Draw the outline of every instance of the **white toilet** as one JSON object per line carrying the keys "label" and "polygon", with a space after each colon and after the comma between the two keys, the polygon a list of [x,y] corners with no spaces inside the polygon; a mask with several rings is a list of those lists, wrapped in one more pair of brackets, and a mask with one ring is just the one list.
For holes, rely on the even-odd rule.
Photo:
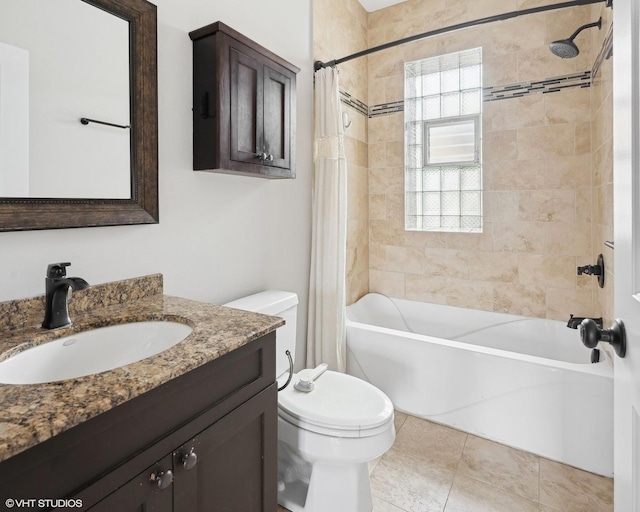
{"label": "white toilet", "polygon": [[[278,503],[294,512],[372,512],[372,501],[367,462],[385,453],[393,444],[395,437],[393,405],[387,396],[369,383],[349,375],[331,371],[322,372],[309,387],[314,388],[307,392],[296,389],[295,384],[312,376],[314,369],[307,369],[294,374],[290,384],[278,394]],[[276,370],[279,387],[286,383],[289,373],[289,360],[284,351],[288,350],[294,358],[296,345],[296,319],[298,299],[294,293],[270,290],[233,301],[224,306],[283,317],[287,324],[276,332],[277,353]]]}

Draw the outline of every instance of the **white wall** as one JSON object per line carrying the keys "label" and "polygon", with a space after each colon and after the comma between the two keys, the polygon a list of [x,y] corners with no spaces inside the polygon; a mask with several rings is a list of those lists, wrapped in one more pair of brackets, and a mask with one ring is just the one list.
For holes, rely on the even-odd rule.
{"label": "white wall", "polygon": [[[158,225],[108,227],[0,233],[0,301],[43,294],[46,264],[59,261],[73,262],[68,274],[83,277],[91,283],[99,283],[159,272],[165,276],[165,293],[219,304],[269,287],[297,292],[300,299],[298,323],[298,366],[304,358],[310,241],[312,155],[312,79],[311,0],[157,0],[158,12],[159,145],[160,221]],[[276,181],[192,171],[192,44],[187,32],[216,21],[222,21],[301,68],[297,83],[297,179]]]}

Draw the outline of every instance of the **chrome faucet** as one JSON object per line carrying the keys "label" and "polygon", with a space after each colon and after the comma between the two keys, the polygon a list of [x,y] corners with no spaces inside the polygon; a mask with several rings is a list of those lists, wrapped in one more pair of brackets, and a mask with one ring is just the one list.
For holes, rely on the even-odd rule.
{"label": "chrome faucet", "polygon": [[57,263],[48,265],[46,281],[45,316],[42,327],[46,329],[54,329],[71,325],[68,308],[68,302],[69,290],[80,290],[88,288],[90,285],[84,279],[77,277],[66,277],[66,268],[71,263]]}

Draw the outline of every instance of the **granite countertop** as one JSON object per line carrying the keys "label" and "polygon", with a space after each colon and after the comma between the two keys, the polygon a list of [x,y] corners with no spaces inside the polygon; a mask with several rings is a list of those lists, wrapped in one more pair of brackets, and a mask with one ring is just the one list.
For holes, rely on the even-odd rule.
{"label": "granite countertop", "polygon": [[250,342],[285,324],[283,319],[165,295],[160,293],[123,303],[89,310],[81,314],[72,315],[73,326],[49,331],[34,326],[6,331],[0,336],[0,360],[24,349],[81,331],[109,325],[148,320],[165,320],[185,323],[193,328],[193,332],[181,342],[166,351],[138,362],[98,374],[51,383],[32,385],[0,385],[0,462],[121,404]]}

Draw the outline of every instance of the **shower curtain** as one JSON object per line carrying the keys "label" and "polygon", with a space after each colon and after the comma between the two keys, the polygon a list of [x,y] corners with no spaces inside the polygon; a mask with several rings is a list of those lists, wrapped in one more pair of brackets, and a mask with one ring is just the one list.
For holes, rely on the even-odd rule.
{"label": "shower curtain", "polygon": [[346,161],[339,99],[338,70],[334,68],[322,68],[315,73],[315,163],[312,216],[312,238],[307,347],[307,366],[312,367],[324,362],[333,370],[345,371],[346,303],[346,238],[347,192]]}

